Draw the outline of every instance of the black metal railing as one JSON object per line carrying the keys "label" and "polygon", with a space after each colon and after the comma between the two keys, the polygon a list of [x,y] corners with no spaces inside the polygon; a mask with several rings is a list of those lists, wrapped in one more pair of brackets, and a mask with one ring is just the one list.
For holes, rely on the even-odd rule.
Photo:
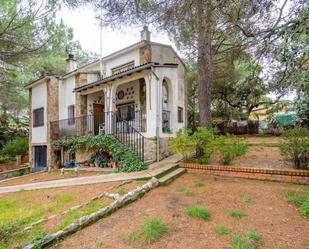
{"label": "black metal railing", "polygon": [[135,113],[135,117],[128,120],[119,117],[118,113],[112,112],[108,112],[100,113],[73,118],[55,121],[51,122],[51,139],[56,140],[65,137],[76,135],[82,136],[87,135],[110,134],[115,136],[120,142],[128,146],[134,150],[138,155],[141,160],[144,161],[144,136],[140,132],[142,129],[142,123],[141,121],[142,115],[140,111]]}
{"label": "black metal railing", "polygon": [[141,161],[144,161],[144,136],[130,124],[130,121],[123,120],[120,122],[116,122],[116,131],[114,134],[117,139],[122,143],[126,145],[132,149],[136,152]]}
{"label": "black metal railing", "polygon": [[162,131],[165,132],[170,132],[171,127],[170,126],[170,111],[164,110],[162,112]]}

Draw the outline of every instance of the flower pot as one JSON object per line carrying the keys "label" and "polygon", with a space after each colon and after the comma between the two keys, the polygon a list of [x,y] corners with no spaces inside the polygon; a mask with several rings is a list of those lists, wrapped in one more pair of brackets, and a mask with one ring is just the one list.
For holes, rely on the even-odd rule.
{"label": "flower pot", "polygon": [[91,167],[95,167],[95,164],[94,163],[90,163],[89,166]]}

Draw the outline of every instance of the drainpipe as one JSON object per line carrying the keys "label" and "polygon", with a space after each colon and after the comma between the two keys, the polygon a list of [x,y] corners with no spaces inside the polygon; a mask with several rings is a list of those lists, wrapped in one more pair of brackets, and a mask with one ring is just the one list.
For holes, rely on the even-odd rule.
{"label": "drainpipe", "polygon": [[159,126],[160,120],[160,103],[161,105],[160,96],[160,80],[156,73],[155,74],[154,68],[152,65],[151,70],[153,75],[155,76],[156,80],[157,105],[156,112],[156,155],[157,153],[156,158],[157,162],[161,161],[160,160],[160,124]]}

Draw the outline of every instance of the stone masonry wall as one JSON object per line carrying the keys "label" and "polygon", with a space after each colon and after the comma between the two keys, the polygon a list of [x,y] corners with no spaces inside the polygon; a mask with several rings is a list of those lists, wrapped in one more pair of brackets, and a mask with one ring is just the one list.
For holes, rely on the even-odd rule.
{"label": "stone masonry wall", "polygon": [[32,167],[33,167],[34,163],[33,162],[33,156],[32,139],[32,112],[31,108],[32,98],[32,90],[30,87],[29,92],[29,102],[28,107],[29,123],[29,166]]}
{"label": "stone masonry wall", "polygon": [[59,102],[58,91],[59,87],[57,78],[53,77],[47,83],[47,166],[52,166],[54,163],[54,155],[53,151],[51,147],[51,122],[59,119]]}
{"label": "stone masonry wall", "polygon": [[140,64],[145,64],[151,62],[151,56],[152,58],[151,51],[151,47],[148,43],[148,45],[146,45],[139,50],[140,52]]}
{"label": "stone masonry wall", "polygon": [[[156,159],[156,138],[145,138],[144,145],[145,161],[155,161]],[[160,160],[161,160],[169,156],[173,153],[171,149],[170,142],[171,142],[173,138],[160,138]]]}
{"label": "stone masonry wall", "polygon": [[[87,114],[87,97],[82,95],[79,93],[75,93],[75,117],[77,117],[82,116]],[[84,74],[80,73],[75,76],[75,87],[79,87],[84,84],[87,83],[87,74]]]}

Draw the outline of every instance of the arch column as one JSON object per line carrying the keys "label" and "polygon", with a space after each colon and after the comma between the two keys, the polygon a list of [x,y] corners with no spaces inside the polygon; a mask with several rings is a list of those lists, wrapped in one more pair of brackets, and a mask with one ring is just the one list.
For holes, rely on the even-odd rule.
{"label": "arch column", "polygon": [[116,126],[116,116],[114,110],[115,112],[116,96],[116,92],[117,86],[113,85],[107,85],[107,87],[103,89],[104,93],[105,113],[105,131],[107,134],[111,134],[113,133]]}

